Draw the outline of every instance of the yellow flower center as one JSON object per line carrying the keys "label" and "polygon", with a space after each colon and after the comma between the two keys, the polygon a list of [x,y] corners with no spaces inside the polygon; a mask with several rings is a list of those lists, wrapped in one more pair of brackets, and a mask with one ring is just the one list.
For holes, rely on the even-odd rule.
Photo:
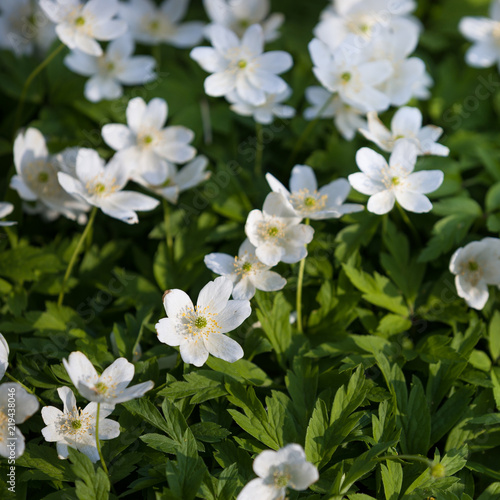
{"label": "yellow flower center", "polygon": [[95,384],[95,389],[98,393],[102,394],[106,392],[108,388],[106,384],[105,384],[101,381],[100,381]]}
{"label": "yellow flower center", "polygon": [[398,177],[393,177],[391,180],[392,185],[395,186],[396,186],[400,184],[400,181]]}
{"label": "yellow flower center", "polygon": [[194,323],[196,327],[197,328],[202,329],[206,327],[207,326],[207,322],[206,318],[205,318],[201,316],[197,317]]}
{"label": "yellow flower center", "polygon": [[48,182],[49,178],[49,176],[47,172],[40,172],[38,175],[38,180],[40,183],[44,183]]}
{"label": "yellow flower center", "polygon": [[468,264],[468,267],[471,272],[474,272],[478,270],[479,268],[479,266],[477,262],[471,260]]}
{"label": "yellow flower center", "polygon": [[269,228],[267,232],[269,236],[274,237],[278,236],[279,232],[279,228],[275,227],[277,226],[273,226]]}
{"label": "yellow flower center", "polygon": [[247,66],[247,61],[242,59],[240,60],[239,60],[237,64],[239,68],[243,69],[244,68]]}
{"label": "yellow flower center", "polygon": [[178,331],[187,339],[189,338],[196,341],[200,338],[203,337],[207,338],[211,333],[220,333],[221,328],[216,319],[218,314],[210,312],[208,307],[199,308],[197,305],[193,308],[187,308],[179,315],[180,322],[177,326]]}
{"label": "yellow flower center", "polygon": [[75,25],[79,26],[83,26],[85,24],[85,20],[83,16],[79,16],[75,21]]}
{"label": "yellow flower center", "polygon": [[274,483],[277,488],[283,488],[287,486],[289,482],[290,478],[290,476],[287,472],[278,471],[273,474],[274,482]]}
{"label": "yellow flower center", "polygon": [[311,192],[307,189],[304,188],[297,192],[292,193],[289,199],[294,209],[299,212],[308,214],[321,211],[325,208],[328,197],[327,195],[320,195],[318,191]]}
{"label": "yellow flower center", "polygon": [[71,422],[71,427],[76,430],[80,429],[82,426],[82,424],[80,420],[76,419]]}
{"label": "yellow flower center", "polygon": [[344,72],[341,76],[341,80],[342,78],[343,82],[347,83],[351,80],[352,76],[350,72]]}

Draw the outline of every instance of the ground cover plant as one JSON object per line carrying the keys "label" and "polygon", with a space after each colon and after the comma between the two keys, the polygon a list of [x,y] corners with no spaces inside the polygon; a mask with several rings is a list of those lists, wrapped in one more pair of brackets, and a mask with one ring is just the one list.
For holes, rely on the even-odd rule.
{"label": "ground cover plant", "polygon": [[304,2],[277,0],[126,0],[3,0],[0,4],[0,155],[2,163],[0,218],[0,498],[227,500],[329,499],[334,500],[492,500],[500,498],[500,133],[500,0],[343,0]]}

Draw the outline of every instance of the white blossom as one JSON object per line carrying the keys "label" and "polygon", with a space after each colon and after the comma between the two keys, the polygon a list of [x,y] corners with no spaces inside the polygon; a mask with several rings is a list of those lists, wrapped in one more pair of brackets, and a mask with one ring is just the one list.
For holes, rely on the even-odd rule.
{"label": "white blossom", "polygon": [[106,99],[111,100],[119,98],[123,95],[122,85],[140,85],[154,80],[156,76],[154,69],[156,63],[154,57],[141,55],[133,56],[134,48],[134,42],[128,33],[109,43],[104,54],[99,57],[87,54],[77,49],[73,50],[64,60],[65,65],[74,72],[84,76],[90,77],[85,86],[85,96],[89,101],[96,102]]}
{"label": "white blossom", "polygon": [[432,204],[425,194],[433,192],[442,184],[444,177],[442,170],[434,170],[413,172],[419,151],[415,144],[407,140],[401,140],[396,143],[388,164],[383,156],[368,148],[361,148],[356,155],[356,161],[361,172],[349,175],[349,181],[352,187],[363,194],[370,195],[367,208],[370,212],[381,215],[389,212],[393,207],[396,200],[405,209],[412,212],[420,213],[429,212],[432,208]]}
{"label": "white blossom", "polygon": [[244,354],[240,345],[234,340],[224,334],[236,329],[251,313],[250,301],[246,300],[229,300],[233,287],[231,280],[224,277],[219,277],[203,287],[199,294],[195,307],[188,295],[183,291],[178,289],[168,290],[164,293],[163,301],[167,316],[159,321],[155,326],[159,341],[171,346],[179,346],[181,356],[184,362],[200,367],[204,364],[210,354],[229,362],[234,362],[242,358]]}
{"label": "white blossom", "polygon": [[[0,219],[2,219],[11,213],[14,209],[14,205],[10,203],[6,202],[0,202]],[[13,221],[0,221],[0,227],[11,226],[17,224],[17,222]]]}
{"label": "white blossom", "polygon": [[239,248],[238,256],[234,257],[230,255],[222,253],[213,253],[205,256],[204,261],[207,267],[217,274],[224,276],[230,279],[234,286],[232,294],[233,298],[237,300],[249,300],[255,295],[256,289],[269,292],[280,290],[286,285],[286,280],[277,273],[270,270],[270,266],[265,265],[255,256],[255,247],[246,239]]}
{"label": "white blossom", "polygon": [[489,297],[488,285],[500,285],[500,239],[496,238],[485,238],[480,241],[472,242],[463,247],[458,249],[453,255],[450,262],[450,272],[455,275],[455,282],[458,295],[463,298],[470,307],[479,310],[483,309]]}
{"label": "white blossom", "polygon": [[8,358],[10,350],[9,351],[9,346],[5,338],[1,333],[0,336],[0,380],[2,379],[6,372],[8,367],[9,361],[8,363]]}

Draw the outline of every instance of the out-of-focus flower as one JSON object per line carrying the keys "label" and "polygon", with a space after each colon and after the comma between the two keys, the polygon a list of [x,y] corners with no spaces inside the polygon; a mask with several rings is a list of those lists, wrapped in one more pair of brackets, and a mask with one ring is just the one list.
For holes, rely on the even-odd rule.
{"label": "out-of-focus flower", "polygon": [[8,367],[9,362],[8,361],[9,352],[10,352],[8,344],[5,338],[1,333],[0,335],[0,380],[2,379],[5,374]]}
{"label": "out-of-focus flower", "polygon": [[[0,219],[2,219],[11,213],[14,209],[14,205],[10,203],[6,202],[0,202]],[[17,222],[15,221],[0,221],[0,227],[11,226],[17,224]]]}

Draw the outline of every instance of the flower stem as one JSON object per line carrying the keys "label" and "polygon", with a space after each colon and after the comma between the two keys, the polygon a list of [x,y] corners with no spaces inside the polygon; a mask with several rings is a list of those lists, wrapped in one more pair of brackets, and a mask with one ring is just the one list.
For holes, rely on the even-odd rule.
{"label": "flower stem", "polygon": [[62,42],[58,47],[43,60],[31,73],[28,77],[24,84],[16,113],[14,124],[14,134],[16,134],[21,124],[22,113],[28,90],[31,84],[38,74],[64,49],[65,46]]}
{"label": "flower stem", "polygon": [[320,119],[322,114],[327,108],[331,103],[335,95],[336,94],[332,94],[329,99],[325,102],[318,112],[314,118],[308,125],[299,138],[296,142],[288,161],[288,164],[294,165],[297,156],[305,142],[314,129],[317,123]]}
{"label": "flower stem", "polygon": [[62,305],[66,289],[67,282],[70,276],[78,255],[83,244],[93,224],[97,211],[97,207],[94,206],[92,210],[86,226],[82,234],[72,255],[67,268],[63,281],[61,291],[58,298],[58,306]]}
{"label": "flower stem", "polygon": [[407,225],[412,233],[413,236],[416,243],[420,246],[421,246],[421,241],[418,232],[405,211],[399,204],[400,203],[396,203],[397,206],[401,216],[406,225]]}
{"label": "flower stem", "polygon": [[164,226],[166,242],[167,257],[173,261],[174,259],[173,241],[171,224],[171,220],[170,207],[167,200],[163,198],[162,203],[163,203],[164,217]]}
{"label": "flower stem", "polygon": [[100,457],[101,465],[104,471],[109,478],[109,472],[108,470],[102,454],[99,437],[99,427],[100,409],[101,403],[97,403],[97,411],[95,429],[96,445],[99,456]]}
{"label": "flower stem", "polygon": [[256,146],[255,169],[255,176],[259,179],[262,175],[262,165],[264,145],[263,142],[263,129],[262,124],[256,122],[256,134],[257,142]]}
{"label": "flower stem", "polygon": [[[297,289],[296,300],[297,324],[297,328],[299,333],[303,333],[302,314],[302,291],[306,257],[304,257],[300,262],[298,277]],[[309,220],[308,217],[305,221],[305,224],[309,224]]]}

